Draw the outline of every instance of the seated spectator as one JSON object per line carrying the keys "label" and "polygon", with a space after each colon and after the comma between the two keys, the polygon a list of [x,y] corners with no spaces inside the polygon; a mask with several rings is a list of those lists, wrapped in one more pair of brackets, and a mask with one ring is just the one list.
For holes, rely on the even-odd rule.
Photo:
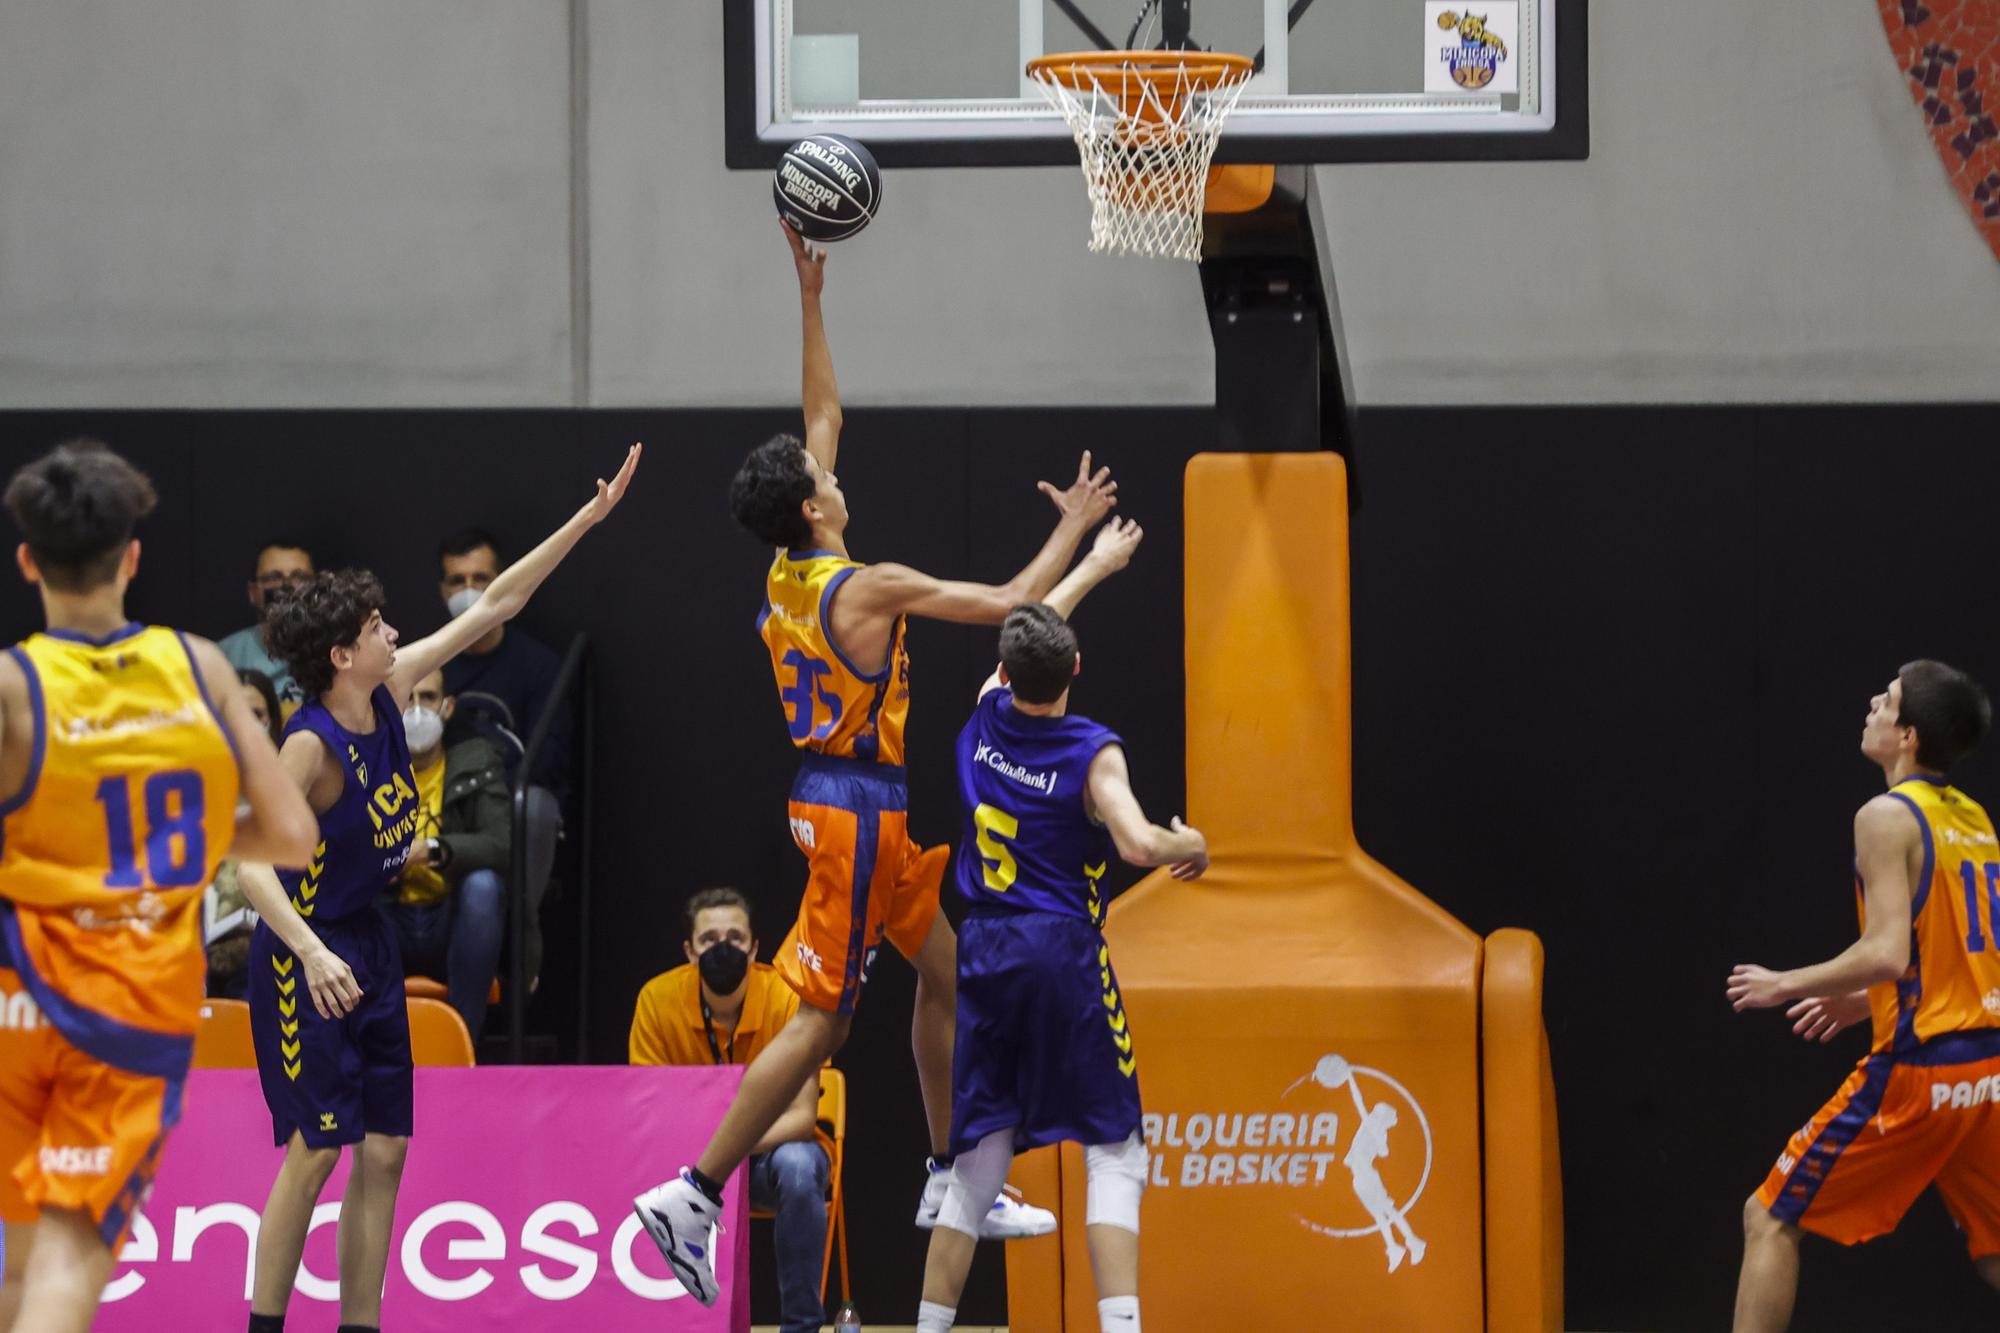
{"label": "seated spectator", "polygon": [[[506,751],[507,781],[511,784],[526,744],[545,707],[561,665],[558,656],[515,624],[502,624],[445,666],[445,691],[459,700],[457,716],[446,737],[453,744],[483,731],[501,740]],[[561,795],[568,790],[570,775],[570,708],[560,703],[543,751],[530,778],[525,817],[527,873],[526,969],[532,991],[538,984],[543,945],[540,917],[561,828]],[[469,609],[501,570],[496,540],[482,529],[469,528],[448,536],[439,546],[440,595],[453,619]]]}
{"label": "seated spectator", "polygon": [[[696,893],[686,904],[683,950],[688,962],[651,979],[640,992],[630,1032],[629,1059],[632,1065],[748,1064],[796,1012],[799,998],[769,965],[754,961],[758,950],[747,899],[735,889],[715,888]],[[814,1075],[754,1149],[749,1161],[751,1206],[775,1213],[774,1235],[783,1333],[819,1333],[824,1317],[821,1288],[827,1220],[828,1155],[816,1139],[818,1077]]]}
{"label": "seated spectator", "polygon": [[281,746],[285,720],[276,684],[268,674],[257,668],[237,668],[245,701],[253,715],[271,738],[275,747]]}
{"label": "seated spectator", "polygon": [[215,877],[204,891],[202,906],[203,939],[207,963],[206,995],[213,998],[247,999],[249,947],[258,919],[238,881],[238,862],[232,859],[219,862]]}
{"label": "seated spectator", "polygon": [[[203,894],[203,935],[207,964],[207,993],[210,997],[244,999],[247,993],[247,962],[250,939],[258,918],[237,882],[235,860],[225,860],[218,866],[216,875]],[[275,746],[281,743],[283,725],[280,706],[271,679],[260,670],[238,669],[245,701],[256,720],[266,729]]]}
{"label": "seated spectator", "polygon": [[443,672],[434,672],[416,685],[404,717],[420,804],[416,848],[404,868],[396,897],[385,906],[397,934],[406,974],[443,975],[449,1004],[460,1013],[475,1043],[481,1035],[501,949],[506,901],[503,872],[510,854],[512,810],[500,747],[476,734],[447,749],[442,738],[455,701],[445,694]]}
{"label": "seated spectator", "polygon": [[273,687],[285,718],[303,701],[303,695],[286,666],[269,654],[262,637],[260,622],[267,595],[302,586],[314,576],[315,568],[312,556],[301,544],[288,541],[270,541],[260,547],[254,560],[252,577],[247,587],[249,601],[259,618],[250,625],[217,641],[226,658],[240,671],[253,670],[266,675]]}

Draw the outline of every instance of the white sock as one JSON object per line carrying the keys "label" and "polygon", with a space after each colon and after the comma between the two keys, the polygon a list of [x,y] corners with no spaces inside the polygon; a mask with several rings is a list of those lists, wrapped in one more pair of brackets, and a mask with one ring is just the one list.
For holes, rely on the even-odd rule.
{"label": "white sock", "polygon": [[1098,1302],[1102,1333],[1140,1333],[1139,1302],[1137,1295],[1104,1298]]}
{"label": "white sock", "polygon": [[928,1301],[924,1301],[920,1304],[916,1326],[916,1333],[950,1333],[956,1312],[955,1307],[950,1307]]}

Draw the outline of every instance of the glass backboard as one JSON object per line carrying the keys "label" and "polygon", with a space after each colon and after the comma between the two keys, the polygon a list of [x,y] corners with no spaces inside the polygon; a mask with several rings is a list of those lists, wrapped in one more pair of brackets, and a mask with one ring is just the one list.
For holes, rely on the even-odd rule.
{"label": "glass backboard", "polygon": [[1023,73],[1029,58],[1057,52],[1190,45],[1255,58],[1258,70],[1223,134],[1218,162],[1286,162],[1565,158],[1587,157],[1584,0],[1114,0],[727,0],[728,163],[733,167],[767,166],[801,133],[836,132],[860,139],[888,166],[1054,164],[1076,161],[1067,130]]}

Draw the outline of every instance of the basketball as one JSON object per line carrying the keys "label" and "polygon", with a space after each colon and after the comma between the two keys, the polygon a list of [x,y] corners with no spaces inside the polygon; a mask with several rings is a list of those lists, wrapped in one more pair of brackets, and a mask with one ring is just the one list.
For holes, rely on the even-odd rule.
{"label": "basketball", "polygon": [[859,142],[841,135],[817,134],[800,139],[783,153],[772,184],[779,216],[807,241],[826,243],[850,238],[868,225],[877,210],[881,194],[880,171],[871,154]]}

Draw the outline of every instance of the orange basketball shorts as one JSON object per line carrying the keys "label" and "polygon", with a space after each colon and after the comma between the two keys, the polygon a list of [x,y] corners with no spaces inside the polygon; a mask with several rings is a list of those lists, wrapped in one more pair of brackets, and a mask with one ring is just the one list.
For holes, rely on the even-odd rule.
{"label": "orange basketball shorts", "polygon": [[811,866],[797,920],[772,962],[805,1003],[842,1016],[852,1014],[876,951],[884,937],[908,958],[921,947],[938,913],[940,887],[948,859],[948,847],[921,849],[907,836],[907,789],[901,768],[808,753],[792,789],[789,811],[794,840]]}
{"label": "orange basketball shorts", "polygon": [[1855,1244],[1892,1232],[1911,1203],[1934,1180],[1974,1259],[2000,1253],[2000,1029],[1935,1037],[1908,1054],[1872,1054],[1857,1067],[1833,1098],[1791,1139],[1756,1195],[1775,1218],[1844,1244]]}
{"label": "orange basketball shorts", "polygon": [[[151,1187],[168,1130],[179,1119],[186,1066],[179,1077],[133,1072],[86,1053],[63,1036],[13,969],[0,969],[0,1218],[13,1223],[31,1223],[44,1207],[62,1208],[88,1214],[107,1245],[116,1252]],[[98,1032],[89,1041],[122,1040]],[[191,1040],[173,1046],[191,1051]]]}

